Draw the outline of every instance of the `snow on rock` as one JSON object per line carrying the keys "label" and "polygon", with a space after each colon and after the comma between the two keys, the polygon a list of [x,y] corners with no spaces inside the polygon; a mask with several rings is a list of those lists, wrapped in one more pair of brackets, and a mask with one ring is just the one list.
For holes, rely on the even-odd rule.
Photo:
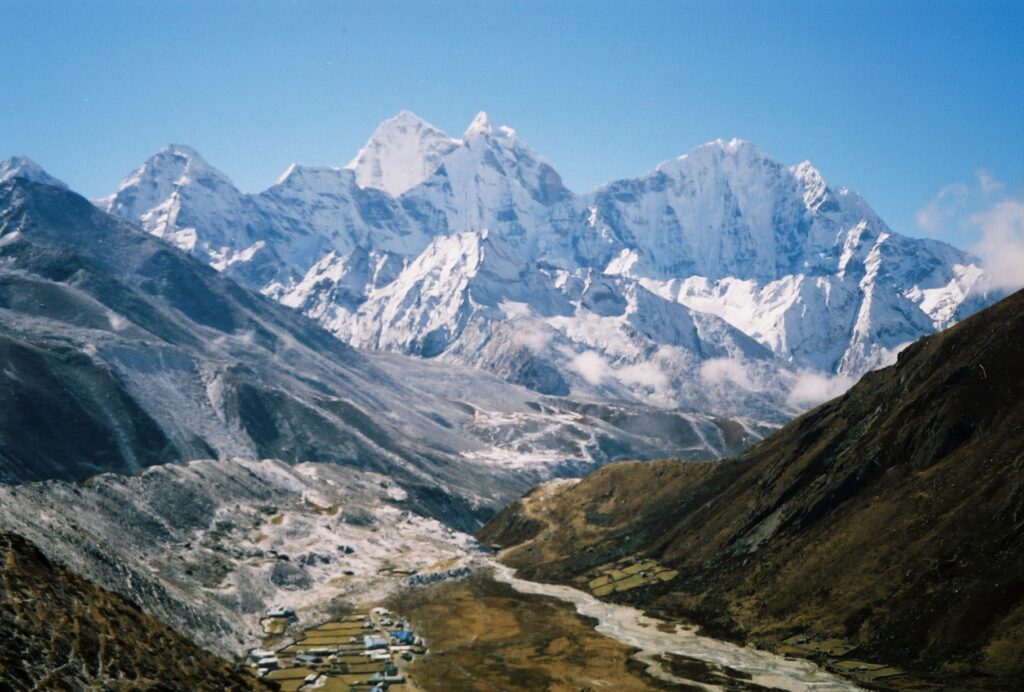
{"label": "snow on rock", "polygon": [[35,162],[24,156],[15,156],[0,162],[0,184],[16,177],[26,178],[35,182],[62,188],[67,188],[66,184],[51,175]]}
{"label": "snow on rock", "polygon": [[383,122],[347,167],[354,171],[356,180],[360,187],[378,189],[396,197],[422,182],[435,172],[445,156],[461,144],[460,140],[454,139],[409,111],[403,111],[394,117]]}
{"label": "snow on rock", "polygon": [[[913,239],[893,232],[857,194],[828,184],[809,161],[787,168],[744,140],[716,140],[663,163],[646,175],[611,183],[581,196],[567,191],[552,164],[527,146],[513,129],[493,124],[485,112],[478,114],[460,139],[452,138],[407,111],[383,123],[347,168],[291,167],[271,189],[257,195],[242,195],[187,147],[165,149],[125,181],[103,207],[177,243],[251,285],[319,320],[339,337],[359,346],[398,351],[483,368],[544,393],[613,397],[670,407],[708,406],[707,412],[783,419],[794,412],[785,384],[807,371],[852,377],[889,362],[902,345],[954,322],[999,297],[979,292],[984,272],[976,258],[938,241]],[[701,363],[729,352],[757,382],[753,389],[725,388],[713,395],[699,374]],[[523,305],[512,314],[501,306]]]}

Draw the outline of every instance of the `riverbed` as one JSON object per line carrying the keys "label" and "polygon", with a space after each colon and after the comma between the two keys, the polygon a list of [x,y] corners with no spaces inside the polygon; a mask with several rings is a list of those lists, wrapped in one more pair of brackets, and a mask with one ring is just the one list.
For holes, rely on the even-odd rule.
{"label": "riverbed", "polygon": [[849,681],[829,673],[811,661],[790,658],[700,635],[692,627],[672,624],[647,616],[636,608],[604,602],[584,592],[568,586],[527,581],[518,577],[512,568],[491,559],[489,563],[497,580],[506,583],[520,593],[548,596],[572,604],[581,615],[597,620],[596,631],[640,650],[636,657],[648,665],[647,674],[669,683],[690,685],[709,690],[719,690],[725,687],[703,680],[681,677],[676,668],[671,672],[657,659],[672,656],[701,661],[718,670],[736,671],[754,685],[797,692],[807,690],[833,692],[861,689]]}

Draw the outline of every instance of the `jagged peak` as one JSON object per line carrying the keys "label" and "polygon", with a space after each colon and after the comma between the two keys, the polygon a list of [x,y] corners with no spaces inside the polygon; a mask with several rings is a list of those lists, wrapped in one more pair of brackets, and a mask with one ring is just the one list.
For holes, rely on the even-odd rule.
{"label": "jagged peak", "polygon": [[480,111],[475,117],[467,129],[464,134],[463,139],[467,140],[480,134],[493,134],[494,128],[492,123],[488,115],[485,111]]}
{"label": "jagged peak", "polygon": [[710,152],[720,152],[728,154],[751,154],[766,158],[765,156],[755,144],[747,140],[737,138],[733,138],[729,140],[719,138],[696,147],[683,156],[694,156]]}
{"label": "jagged peak", "polygon": [[366,143],[345,167],[355,172],[356,180],[360,187],[378,189],[396,197],[423,181],[436,170],[442,157],[459,146],[462,141],[452,138],[443,131],[408,110],[404,110],[379,125]]}
{"label": "jagged peak", "polygon": [[280,185],[289,181],[312,176],[320,177],[327,176],[332,176],[339,177],[344,174],[352,175],[350,170],[346,168],[329,166],[309,166],[297,163],[292,163],[286,169],[278,178],[275,182],[275,185]]}
{"label": "jagged peak", "polygon": [[806,160],[800,163],[790,167],[789,170],[804,191],[803,196],[805,206],[812,211],[817,211],[823,209],[830,198],[829,187],[819,170],[814,167],[810,160]]}
{"label": "jagged peak", "polygon": [[0,184],[16,177],[24,178],[39,183],[67,189],[67,185],[47,172],[38,164],[26,156],[20,155],[8,158],[0,163]]}
{"label": "jagged peak", "polygon": [[137,186],[144,180],[149,179],[176,186],[185,185],[199,178],[214,179],[233,188],[233,183],[226,175],[208,163],[198,151],[188,145],[172,143],[164,147],[150,157],[138,168],[122,181],[118,187],[118,192]]}
{"label": "jagged peak", "polygon": [[403,110],[383,122],[382,125],[390,123],[420,126],[424,126],[435,130],[439,129],[419,116],[415,113],[409,110]]}
{"label": "jagged peak", "polygon": [[276,180],[274,184],[277,185],[281,185],[291,178],[300,171],[301,166],[293,161],[286,169]]}
{"label": "jagged peak", "polygon": [[379,124],[364,146],[345,167],[354,169],[372,150],[387,146],[393,146],[392,138],[403,135],[411,132],[415,139],[421,139],[425,136],[440,139],[448,139],[454,146],[460,143],[442,130],[408,110],[402,110],[394,116],[385,120]]}
{"label": "jagged peak", "polygon": [[825,181],[819,170],[814,166],[810,160],[805,160],[789,168],[796,178],[805,182],[810,182]]}
{"label": "jagged peak", "polygon": [[171,143],[159,151],[157,155],[174,155],[205,162],[205,159],[193,148],[187,145]]}
{"label": "jagged peak", "polygon": [[356,184],[354,171],[347,168],[326,166],[309,166],[293,163],[284,172],[271,187],[262,194],[283,193],[288,196],[296,194],[314,193],[335,194],[352,185]]}

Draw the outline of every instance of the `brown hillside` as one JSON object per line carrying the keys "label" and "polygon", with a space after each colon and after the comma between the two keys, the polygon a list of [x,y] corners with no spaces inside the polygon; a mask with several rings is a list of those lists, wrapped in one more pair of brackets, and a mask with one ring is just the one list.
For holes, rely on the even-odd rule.
{"label": "brown hillside", "polygon": [[237,690],[266,689],[262,684],[223,660],[202,649],[139,610],[136,606],[49,562],[32,544],[16,534],[0,532],[0,663],[0,689],[43,689],[66,690],[103,689],[202,690]]}
{"label": "brown hillside", "polygon": [[850,655],[894,664],[950,684],[1004,688],[1024,677],[1024,292],[1019,292],[949,330],[917,342],[903,352],[896,365],[867,375],[845,395],[809,412],[736,459],[714,464],[620,464],[604,468],[576,485],[529,495],[500,513],[479,535],[488,542],[514,546],[504,559],[541,579],[569,580],[621,555],[642,552],[682,571],[678,579],[660,588],[620,595],[665,613],[694,619],[714,631],[773,645],[794,635],[841,638],[857,648]]}

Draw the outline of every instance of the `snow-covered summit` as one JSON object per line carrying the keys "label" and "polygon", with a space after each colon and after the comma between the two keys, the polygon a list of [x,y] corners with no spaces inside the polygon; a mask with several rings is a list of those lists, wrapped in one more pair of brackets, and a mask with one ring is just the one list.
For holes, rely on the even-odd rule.
{"label": "snow-covered summit", "polygon": [[461,144],[460,140],[454,139],[409,111],[403,111],[380,124],[366,144],[346,167],[355,171],[356,180],[361,187],[380,189],[396,197],[428,178],[437,168],[443,157]]}
{"label": "snow-covered summit", "polygon": [[157,152],[121,182],[114,194],[95,202],[108,213],[138,222],[146,230],[173,243],[182,249],[196,254],[212,264],[223,267],[235,253],[250,247],[252,243],[248,230],[238,215],[238,209],[244,206],[244,197],[227,176],[206,162],[198,152],[186,145],[172,144]]}
{"label": "snow-covered summit", "polygon": [[786,391],[805,375],[853,377],[889,361],[904,344],[963,317],[997,297],[976,294],[984,273],[975,257],[940,242],[906,237],[891,230],[860,196],[830,184],[809,161],[786,167],[744,139],[714,140],[660,164],[643,176],[613,182],[585,195],[567,191],[553,164],[528,146],[511,128],[495,125],[485,113],[478,114],[461,139],[455,139],[406,111],[381,124],[353,161],[344,168],[292,165],[272,188],[255,195],[243,195],[192,151],[180,146],[162,151],[126,180],[104,207],[168,238],[251,285],[318,319],[338,336],[357,345],[406,352],[480,367],[544,392],[620,398],[768,419],[787,409]]}
{"label": "snow-covered summit", "polygon": [[0,162],[0,184],[16,177],[24,178],[35,182],[67,189],[66,184],[51,175],[35,162],[25,156],[15,156]]}
{"label": "snow-covered summit", "polygon": [[475,117],[466,130],[463,136],[463,140],[468,140],[480,134],[492,134],[494,129],[491,121],[488,115],[485,111],[480,111]]}
{"label": "snow-covered summit", "polygon": [[113,195],[98,201],[105,211],[127,218],[140,218],[186,188],[203,188],[223,196],[225,192],[239,193],[226,175],[209,165],[197,151],[186,145],[171,144],[157,152],[121,182]]}
{"label": "snow-covered summit", "polygon": [[515,236],[530,244],[536,238],[535,231],[545,232],[547,226],[545,220],[553,206],[572,197],[551,163],[532,149],[508,127],[494,127],[484,112],[474,119],[460,146],[445,156],[436,171],[421,184],[403,195],[403,204],[413,216],[429,218],[432,235],[487,230],[507,238]]}

